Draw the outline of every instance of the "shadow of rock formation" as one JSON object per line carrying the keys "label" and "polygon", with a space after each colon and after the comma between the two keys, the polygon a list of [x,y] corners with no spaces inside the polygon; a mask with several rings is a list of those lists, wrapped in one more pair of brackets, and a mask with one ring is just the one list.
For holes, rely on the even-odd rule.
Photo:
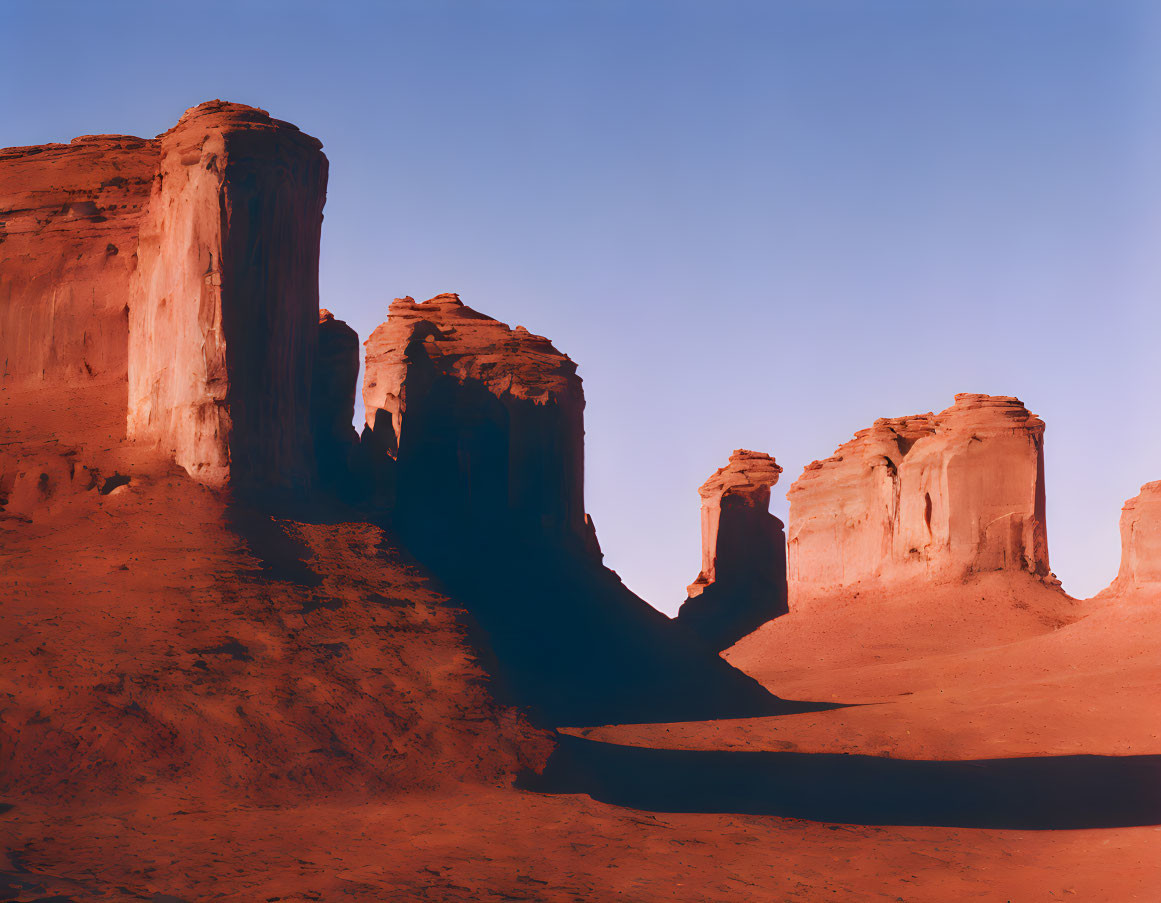
{"label": "shadow of rock formation", "polygon": [[562,736],[543,774],[521,778],[526,789],[555,793],[584,793],[600,801],[647,811],[773,815],[847,824],[932,826],[1031,830],[1105,828],[1161,824],[1161,756],[1077,756],[1016,758],[975,761],[915,761],[861,755],[668,750],[621,746]]}
{"label": "shadow of rock formation", "polygon": [[546,723],[579,725],[632,721],[668,721],[765,714],[804,708],[778,700],[631,592],[600,561],[599,545],[583,503],[583,389],[574,363],[544,338],[499,322],[464,305],[457,295],[445,293],[420,304],[409,298],[393,301],[388,319],[369,338],[363,391],[367,422],[364,438],[368,486],[394,481],[393,526],[414,554],[438,575],[468,609],[494,659],[492,671],[505,701],[531,708]]}
{"label": "shadow of rock formation", "polygon": [[615,723],[667,722],[795,713],[833,708],[833,704],[786,701],[767,693],[758,683],[706,649],[703,643],[631,592],[614,573],[587,556],[545,545],[514,544],[504,535],[425,541],[403,532],[409,548],[445,583],[449,593],[467,608],[493,658],[487,670],[495,677],[498,700],[530,708],[533,719],[547,724],[579,726]]}

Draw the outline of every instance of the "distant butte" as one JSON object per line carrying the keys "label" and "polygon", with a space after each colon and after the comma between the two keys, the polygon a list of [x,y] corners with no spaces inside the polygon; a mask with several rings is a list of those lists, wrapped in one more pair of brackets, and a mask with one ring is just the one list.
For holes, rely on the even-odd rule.
{"label": "distant butte", "polygon": [[677,619],[718,650],[726,648],[765,622],[787,612],[786,566],[784,524],[768,512],[770,492],[783,470],[768,454],[738,448],[731,454],[728,464],[713,473],[700,488],[702,556],[702,569],[687,591],[689,597],[681,607]]}
{"label": "distant butte", "polygon": [[1144,484],[1139,494],[1125,503],[1120,520],[1122,555],[1118,576],[1108,590],[1120,593],[1146,590],[1152,592],[1161,591],[1161,480]]}
{"label": "distant butte", "polygon": [[869,580],[884,581],[913,578],[951,581],[979,571],[1014,570],[1049,577],[1043,462],[1044,424],[1013,397],[958,394],[954,405],[941,413],[879,420],[837,449],[832,457],[810,464],[789,491],[789,582],[792,601]]}

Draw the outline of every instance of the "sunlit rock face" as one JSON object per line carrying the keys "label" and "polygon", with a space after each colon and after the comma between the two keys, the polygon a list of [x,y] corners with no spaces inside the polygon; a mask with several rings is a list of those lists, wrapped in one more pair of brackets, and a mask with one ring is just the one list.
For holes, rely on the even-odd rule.
{"label": "sunlit rock face", "polygon": [[160,140],[160,161],[140,235],[137,270],[130,289],[128,434],[133,438],[158,443],[195,478],[210,485],[301,485],[309,480],[312,464],[310,391],[318,330],[318,258],[328,165],[319,141],[255,108],[215,101],[191,109]]}
{"label": "sunlit rock face", "polygon": [[869,579],[888,580],[921,576],[937,580],[955,580],[974,572],[1010,569],[1048,576],[1043,459],[1044,424],[1013,397],[958,394],[954,406],[940,413],[879,420],[839,448],[831,458],[810,464],[789,491],[789,578],[791,599],[799,599]]}
{"label": "sunlit rock face", "polygon": [[701,506],[702,568],[696,580],[688,588],[689,599],[680,607],[678,620],[718,649],[724,649],[765,622],[787,612],[786,551],[783,523],[768,512],[770,492],[783,470],[768,454],[740,449],[733,452],[726,466],[718,469],[700,488]]}
{"label": "sunlit rock face", "polygon": [[419,304],[409,297],[392,302],[388,319],[367,339],[363,394],[367,427],[363,438],[396,459],[396,502],[400,518],[418,529],[437,530],[450,524],[516,531],[524,536],[590,545],[583,503],[583,389],[574,363],[545,339],[519,326],[514,329],[463,304],[456,294],[443,294]]}
{"label": "sunlit rock face", "polygon": [[1110,589],[1124,592],[1140,589],[1161,590],[1161,480],[1144,484],[1139,494],[1125,503],[1120,520],[1122,551],[1121,563],[1117,578]]}
{"label": "sunlit rock face", "polygon": [[38,384],[82,385],[95,381],[124,380],[126,370],[128,285],[136,264],[137,236],[156,166],[157,142],[119,134],[75,138],[71,143],[0,149],[0,383],[10,386]]}

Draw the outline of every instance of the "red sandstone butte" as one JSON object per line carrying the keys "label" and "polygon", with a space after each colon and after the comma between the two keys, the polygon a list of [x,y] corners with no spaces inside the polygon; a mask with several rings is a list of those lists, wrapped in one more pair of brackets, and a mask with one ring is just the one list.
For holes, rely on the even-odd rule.
{"label": "red sandstone butte", "polygon": [[1043,456],[1044,424],[1013,397],[958,394],[954,405],[941,413],[880,420],[840,447],[830,459],[811,463],[790,489],[789,576],[792,597],[799,598],[849,585],[865,579],[886,580],[914,577],[951,581],[982,570],[1019,570],[1042,576],[1049,574],[1045,519]]}
{"label": "red sandstone butte", "polygon": [[1109,589],[1121,593],[1143,590],[1161,590],[1161,480],[1144,484],[1139,494],[1125,503],[1120,520],[1122,555],[1118,576]]}
{"label": "red sandstone butte", "polygon": [[680,609],[678,619],[719,649],[727,647],[761,624],[787,611],[785,536],[783,523],[768,512],[771,487],[777,483],[782,469],[768,454],[740,449],[733,452],[727,465],[717,470],[700,488],[701,508],[702,568],[697,578],[688,588],[689,597]]}
{"label": "red sandstone butte", "polygon": [[0,385],[29,386],[56,383],[72,385],[102,378],[124,379],[127,353],[126,330],[129,280],[136,264],[137,236],[156,166],[157,142],[119,134],[78,137],[70,143],[0,149]]}
{"label": "red sandstone butte", "polygon": [[505,524],[525,533],[586,541],[587,533],[583,500],[583,389],[574,363],[548,340],[520,326],[512,328],[463,304],[457,294],[442,294],[420,304],[407,296],[390,304],[388,320],[375,329],[367,341],[363,395],[367,425],[379,448],[397,448],[399,508],[410,515],[439,512],[440,519],[463,518],[469,523]]}
{"label": "red sandstone butte", "polygon": [[328,166],[319,141],[255,108],[213,100],[190,110],[160,140],[161,158],[141,232],[138,269],[130,291],[128,433],[131,438],[159,443],[195,478],[212,486],[228,483],[306,483],[312,468],[309,397],[317,334],[319,245]]}

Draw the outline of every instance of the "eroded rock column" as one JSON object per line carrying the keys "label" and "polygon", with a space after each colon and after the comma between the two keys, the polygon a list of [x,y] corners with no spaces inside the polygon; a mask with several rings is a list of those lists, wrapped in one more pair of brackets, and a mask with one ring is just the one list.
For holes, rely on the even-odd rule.
{"label": "eroded rock column", "polygon": [[353,425],[358,378],[360,347],[357,333],[343,321],[336,319],[328,309],[319,310],[317,348],[311,397],[315,458],[320,481],[328,485],[342,485],[349,477],[359,437]]}
{"label": "eroded rock column", "polygon": [[740,449],[733,452],[727,465],[717,470],[700,488],[701,508],[702,568],[697,578],[688,588],[689,597],[679,611],[678,620],[718,649],[724,649],[765,622],[787,612],[786,552],[783,523],[768,512],[770,492],[783,470],[768,454]]}
{"label": "eroded rock column", "polygon": [[190,109],[173,129],[161,136],[161,159],[140,237],[138,270],[130,294],[128,435],[160,444],[195,478],[210,485],[302,485],[310,480],[312,457],[310,393],[318,330],[318,257],[328,165],[319,141],[253,107],[214,101]]}

